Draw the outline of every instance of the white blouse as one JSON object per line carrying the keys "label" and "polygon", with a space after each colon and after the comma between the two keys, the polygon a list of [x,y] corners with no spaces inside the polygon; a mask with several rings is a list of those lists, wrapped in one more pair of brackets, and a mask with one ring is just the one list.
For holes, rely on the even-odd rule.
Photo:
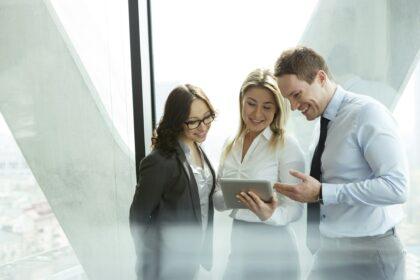
{"label": "white blouse", "polygon": [[[231,150],[220,164],[217,179],[216,189],[213,197],[213,201],[216,209],[220,211],[228,210],[224,202],[223,195],[218,182],[220,178],[251,179],[256,179],[267,180],[273,183],[278,182],[293,184],[299,183],[300,180],[290,175],[288,170],[293,169],[301,172],[305,172],[305,162],[303,153],[296,139],[290,135],[285,134],[285,144],[277,148],[270,147],[270,141],[272,134],[272,130],[268,127],[254,139],[241,163],[244,137],[244,132],[234,144]],[[263,222],[272,225],[286,225],[300,218],[302,214],[304,205],[277,193],[279,204],[271,217]],[[233,209],[230,215],[232,218],[249,222],[262,222],[250,209]]]}

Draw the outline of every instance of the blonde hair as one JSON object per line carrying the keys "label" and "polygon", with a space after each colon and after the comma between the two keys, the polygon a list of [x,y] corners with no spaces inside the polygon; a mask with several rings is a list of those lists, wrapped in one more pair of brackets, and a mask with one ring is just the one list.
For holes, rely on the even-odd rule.
{"label": "blonde hair", "polygon": [[222,154],[222,160],[224,160],[227,155],[231,150],[234,144],[239,138],[246,128],[245,124],[242,118],[243,100],[246,93],[249,89],[255,87],[265,89],[272,93],[275,101],[276,111],[272,123],[270,124],[270,128],[273,134],[270,140],[270,146],[274,148],[278,145],[284,145],[285,133],[285,128],[290,109],[288,104],[282,96],[278,87],[276,79],[273,74],[269,69],[262,69],[258,68],[248,74],[241,87],[239,98],[240,114],[240,124],[239,129],[234,139],[228,142]]}

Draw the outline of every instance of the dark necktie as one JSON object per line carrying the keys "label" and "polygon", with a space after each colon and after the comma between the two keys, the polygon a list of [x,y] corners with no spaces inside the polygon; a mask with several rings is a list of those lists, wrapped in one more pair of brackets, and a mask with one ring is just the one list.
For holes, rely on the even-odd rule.
{"label": "dark necktie", "polygon": [[[320,206],[319,201],[315,203],[308,203],[307,208],[307,245],[309,249],[313,254],[319,249],[320,245],[320,234],[319,230],[320,216]],[[325,147],[325,142],[327,134],[327,129],[329,120],[321,116],[320,134],[319,141],[317,145],[313,156],[311,165],[310,176],[311,176],[321,182],[321,157]]]}

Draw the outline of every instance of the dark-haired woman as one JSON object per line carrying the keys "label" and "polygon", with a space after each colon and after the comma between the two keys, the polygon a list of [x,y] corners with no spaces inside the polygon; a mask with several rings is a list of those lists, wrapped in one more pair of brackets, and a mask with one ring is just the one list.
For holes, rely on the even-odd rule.
{"label": "dark-haired woman", "polygon": [[200,88],[187,84],[175,88],[169,95],[166,102],[163,116],[156,130],[153,140],[153,151],[143,159],[140,165],[139,179],[133,201],[130,210],[130,226],[136,249],[137,257],[137,273],[138,279],[180,279],[184,280],[196,279],[200,266],[210,270],[212,255],[212,236],[213,210],[212,197],[215,185],[215,176],[211,165],[200,145],[205,139],[215,115],[215,111],[204,93]]}

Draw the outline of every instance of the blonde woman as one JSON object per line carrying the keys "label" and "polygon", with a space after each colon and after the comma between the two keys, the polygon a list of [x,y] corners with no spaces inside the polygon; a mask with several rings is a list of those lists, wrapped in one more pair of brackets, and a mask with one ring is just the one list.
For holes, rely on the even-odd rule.
{"label": "blonde woman", "polygon": [[[271,71],[263,69],[256,69],[249,74],[243,83],[240,91],[239,102],[241,118],[239,130],[236,136],[225,145],[219,169],[218,178],[264,179],[273,182],[280,182],[297,183],[297,179],[289,174],[290,169],[298,170],[305,173],[305,166],[303,154],[297,141],[290,135],[286,133],[285,128],[288,112],[287,104],[281,95],[274,77]],[[264,202],[253,192],[239,194],[238,199],[249,209],[233,209],[230,215],[233,219],[231,242],[231,253],[223,279],[297,279],[299,274],[299,264],[296,244],[288,226],[292,222],[300,218],[303,210],[303,204],[293,201],[286,197],[276,196],[269,202]],[[221,211],[227,210],[220,187],[217,187],[213,199],[216,210]]]}

